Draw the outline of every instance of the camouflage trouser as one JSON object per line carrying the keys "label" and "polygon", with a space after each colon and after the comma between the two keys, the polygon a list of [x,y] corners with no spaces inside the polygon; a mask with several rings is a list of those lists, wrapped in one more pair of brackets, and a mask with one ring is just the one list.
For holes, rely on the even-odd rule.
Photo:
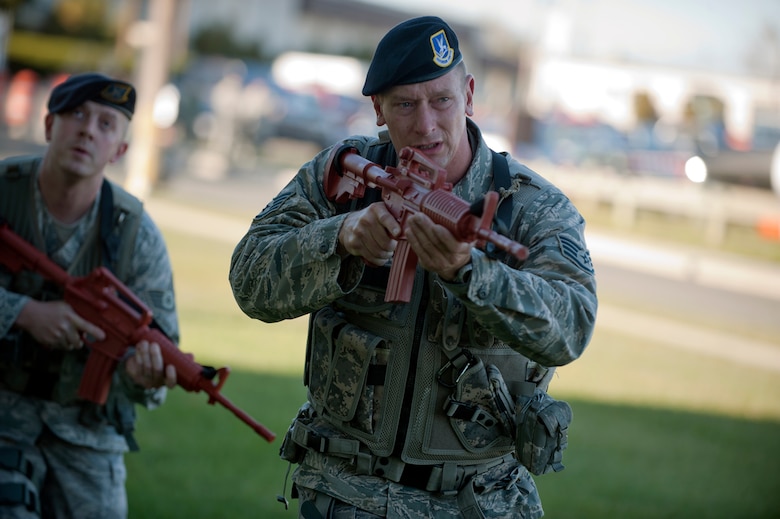
{"label": "camouflage trouser", "polygon": [[[18,463],[15,467],[0,464],[0,488],[7,490],[5,504],[0,503],[0,516],[4,519],[33,519],[55,517],[59,519],[123,519],[127,517],[127,500],[125,488],[126,472],[123,452],[109,452],[78,446],[62,441],[45,428],[34,444],[23,444],[0,437],[0,454],[7,461],[16,461],[15,455],[19,454]],[[13,503],[10,497],[18,490],[23,490],[19,495],[25,499],[20,503]]]}
{"label": "camouflage trouser", "polygon": [[[382,519],[382,516],[363,510],[339,500],[313,490],[299,487],[299,519]],[[320,511],[315,503],[321,504],[321,508],[326,508],[326,510]],[[323,500],[325,501],[324,507]]]}

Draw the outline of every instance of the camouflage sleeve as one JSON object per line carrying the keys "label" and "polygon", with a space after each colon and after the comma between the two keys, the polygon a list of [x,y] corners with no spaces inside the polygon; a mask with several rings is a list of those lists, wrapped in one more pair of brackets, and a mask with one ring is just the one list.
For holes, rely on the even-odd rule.
{"label": "camouflage sleeve", "polygon": [[543,191],[524,211],[514,239],[528,246],[530,254],[525,263],[518,269],[490,258],[477,248],[473,250],[470,276],[462,283],[447,283],[448,288],[461,298],[476,320],[492,334],[529,358],[546,366],[559,366],[567,364],[580,356],[590,340],[595,324],[597,304],[595,275],[584,239],[584,220],[570,201],[557,189],[551,188]]}
{"label": "camouflage sleeve", "polygon": [[247,233],[236,246],[232,256],[229,278],[234,296],[239,306],[248,316],[269,322],[298,317],[323,306],[352,290],[356,286],[363,268],[361,260],[354,258],[341,259],[336,251],[339,231],[346,214],[336,214],[335,207],[325,196],[322,185],[323,173],[330,150],[325,150],[301,168],[292,180],[254,219]]}
{"label": "camouflage sleeve", "polygon": [[22,309],[29,299],[29,297],[9,291],[0,284],[0,338],[8,334]]}
{"label": "camouflage sleeve", "polygon": [[[135,247],[127,278],[123,281],[152,311],[155,321],[166,335],[175,343],[179,342],[179,326],[175,302],[172,269],[166,244],[159,229],[146,212],[144,211],[136,239]],[[165,388],[154,390],[144,390],[135,386],[125,377],[123,386],[130,399],[149,408],[162,404],[165,397]]]}

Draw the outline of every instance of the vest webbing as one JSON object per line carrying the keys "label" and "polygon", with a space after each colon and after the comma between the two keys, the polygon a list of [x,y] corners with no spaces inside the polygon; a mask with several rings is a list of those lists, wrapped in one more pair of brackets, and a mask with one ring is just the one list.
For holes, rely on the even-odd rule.
{"label": "vest webbing", "polygon": [[[102,183],[99,207],[98,253],[81,255],[79,260],[67,269],[73,275],[85,275],[99,265],[107,267],[120,279],[124,279],[128,273],[143,212],[142,202],[105,178]],[[36,156],[22,156],[0,161],[0,221],[6,221],[14,232],[41,249],[42,245],[36,237],[39,233],[34,228],[35,219],[29,216],[33,205],[36,174],[43,158]],[[133,437],[134,405],[122,392],[112,390],[106,405],[100,410],[94,405],[85,405],[82,419],[87,422],[103,416],[126,438],[131,450],[139,450]],[[42,381],[32,375],[27,384],[35,386],[40,390],[53,389],[57,383],[56,379]],[[21,359],[7,359],[0,362],[0,366],[12,370],[21,370]],[[64,355],[53,356],[52,361],[60,365],[64,360]],[[50,364],[45,371],[54,375],[60,371]],[[17,340],[27,343],[29,335],[17,335]],[[25,348],[13,348],[13,351],[30,350]]]}

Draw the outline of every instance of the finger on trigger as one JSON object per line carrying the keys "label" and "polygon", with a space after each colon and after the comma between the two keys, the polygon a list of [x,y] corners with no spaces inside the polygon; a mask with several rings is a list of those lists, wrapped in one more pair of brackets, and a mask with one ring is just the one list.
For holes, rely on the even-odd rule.
{"label": "finger on trigger", "polygon": [[106,337],[105,331],[88,321],[75,314],[73,315],[73,323],[80,336],[84,335],[88,337],[88,339],[96,341],[103,341]]}

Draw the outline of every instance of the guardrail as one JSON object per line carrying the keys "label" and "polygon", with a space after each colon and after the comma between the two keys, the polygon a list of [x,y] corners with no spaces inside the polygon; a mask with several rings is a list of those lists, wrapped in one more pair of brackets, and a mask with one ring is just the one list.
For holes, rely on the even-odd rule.
{"label": "guardrail", "polygon": [[579,207],[588,204],[602,204],[610,206],[613,224],[624,229],[635,226],[640,211],[650,211],[682,217],[701,224],[707,242],[717,246],[724,242],[729,225],[758,228],[768,219],[780,222],[780,197],[770,190],[715,183],[696,184],[684,178],[621,175],[607,169],[556,166],[548,163],[528,163],[527,165],[561,188]]}

